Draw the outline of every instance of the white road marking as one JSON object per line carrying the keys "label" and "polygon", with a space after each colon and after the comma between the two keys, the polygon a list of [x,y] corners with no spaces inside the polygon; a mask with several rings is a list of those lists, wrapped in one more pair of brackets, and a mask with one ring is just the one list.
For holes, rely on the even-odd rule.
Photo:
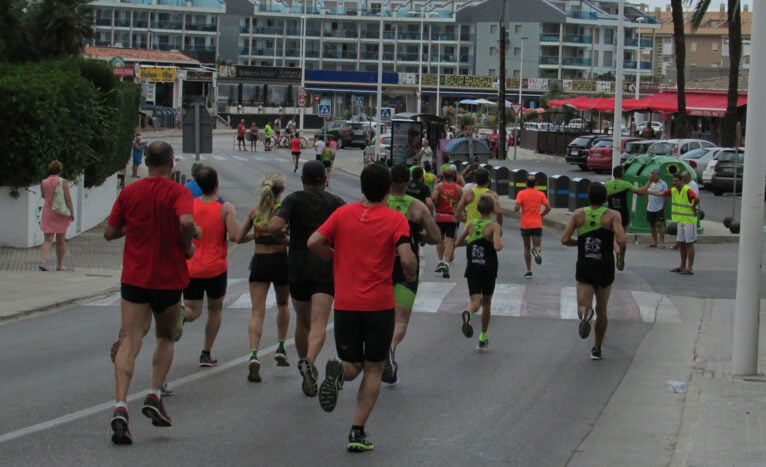
{"label": "white road marking", "polygon": [[657,306],[656,313],[656,323],[681,323],[680,313],[676,306],[673,303],[666,295],[663,295]]}
{"label": "white road marking", "polygon": [[250,159],[241,156],[237,156],[236,155],[232,156],[235,160],[243,162],[246,162]]}
{"label": "white road marking", "polygon": [[562,319],[578,320],[577,308],[578,308],[577,302],[576,287],[562,287],[560,293],[560,314]]}
{"label": "white road marking", "polygon": [[492,296],[492,302],[491,311],[492,315],[507,316],[520,316],[521,306],[527,286],[518,284],[496,284],[495,290]]}
{"label": "white road marking", "polygon": [[225,161],[226,159],[227,158],[221,155],[213,155],[212,157],[216,160],[221,161]]}
{"label": "white road marking", "polygon": [[[250,294],[249,292],[245,292],[237,298],[235,302],[228,306],[228,308],[251,309],[252,305]],[[269,308],[276,306],[276,296],[273,288],[270,288],[267,296],[266,303],[266,307]]]}
{"label": "white road marking", "polygon": [[639,308],[642,321],[649,323],[654,323],[657,317],[657,313],[658,307],[664,295],[650,292],[631,291],[632,296]]}
{"label": "white road marking", "polygon": [[441,304],[444,299],[455,286],[455,282],[423,282],[419,284],[415,302],[413,306],[413,311],[418,312],[427,312],[434,313],[438,311]]}

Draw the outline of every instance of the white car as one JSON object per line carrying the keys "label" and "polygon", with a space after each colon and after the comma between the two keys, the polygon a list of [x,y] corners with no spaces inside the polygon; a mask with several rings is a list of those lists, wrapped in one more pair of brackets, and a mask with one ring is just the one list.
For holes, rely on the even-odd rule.
{"label": "white car", "polygon": [[387,159],[391,157],[391,141],[392,135],[388,133],[384,134],[380,137],[381,147],[380,152],[380,157],[376,159],[375,155],[376,147],[375,141],[373,141],[364,149],[363,154],[364,159],[372,161],[381,160]]}
{"label": "white car", "polygon": [[716,147],[710,147],[708,148],[701,148],[692,150],[684,154],[681,158],[683,160],[695,171],[697,181],[701,183],[704,171],[709,162],[724,148]]}

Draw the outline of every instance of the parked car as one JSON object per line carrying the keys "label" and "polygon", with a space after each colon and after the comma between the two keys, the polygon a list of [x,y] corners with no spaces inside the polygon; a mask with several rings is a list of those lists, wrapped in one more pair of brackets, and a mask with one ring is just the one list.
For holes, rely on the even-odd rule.
{"label": "parked car", "polygon": [[718,147],[711,147],[709,148],[701,148],[690,151],[681,156],[681,159],[685,161],[695,172],[697,181],[701,182],[703,173],[708,163],[713,159],[716,154],[725,149]]}
{"label": "parked car", "polygon": [[732,192],[736,183],[738,193],[742,186],[742,173],[744,166],[744,150],[741,148],[725,148],[718,152],[708,164],[702,174],[702,181],[706,188],[718,197],[725,192]]}
{"label": "parked car", "polygon": [[651,144],[647,150],[647,154],[651,155],[672,156],[674,148],[673,144],[665,140],[660,141],[656,141],[652,144]]}
{"label": "parked car", "polygon": [[621,163],[626,163],[633,157],[640,155],[647,154],[649,149],[651,145],[657,142],[657,140],[635,139],[630,141],[625,145],[623,153],[621,155]]}
{"label": "parked car", "polygon": [[582,129],[586,128],[586,122],[581,118],[572,118],[565,126],[565,128],[572,129]]}
{"label": "parked car", "polygon": [[336,120],[330,122],[324,127],[317,131],[317,135],[327,135],[327,138],[337,141],[338,148],[356,146],[363,149],[369,144],[371,139],[369,127],[363,123],[359,122],[350,122],[343,120]]}
{"label": "parked car", "polygon": [[[659,121],[651,120],[650,125],[655,135],[660,136],[663,130],[663,123]],[[635,124],[636,130],[639,133],[645,128],[647,121],[642,121]]]}
{"label": "parked car", "polygon": [[587,161],[588,150],[601,140],[607,138],[605,135],[591,134],[578,136],[567,145],[565,157],[566,162],[572,165],[578,165],[583,170],[588,170]]}
{"label": "parked car", "polygon": [[672,145],[672,153],[669,155],[677,156],[681,156],[690,151],[696,149],[709,147],[713,147],[716,145],[711,142],[700,139],[669,139],[664,141]]}
{"label": "parked car", "polygon": [[[613,142],[613,138],[607,138],[601,140],[591,148],[587,157],[587,168],[597,173],[608,172],[612,170]],[[625,151],[626,146],[629,142],[640,140],[639,138],[623,138],[621,141],[621,153]]]}
{"label": "parked car", "polygon": [[[389,159],[391,156],[391,141],[392,135],[388,133],[384,134],[380,137],[381,147],[381,157],[377,160]],[[375,155],[376,145],[374,140],[368,146],[364,148],[363,154],[364,160],[368,160],[376,161]]]}

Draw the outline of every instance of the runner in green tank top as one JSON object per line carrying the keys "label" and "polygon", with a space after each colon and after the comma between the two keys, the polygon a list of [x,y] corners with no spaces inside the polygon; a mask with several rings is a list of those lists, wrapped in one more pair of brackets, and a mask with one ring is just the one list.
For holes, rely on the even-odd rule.
{"label": "runner in green tank top", "polygon": [[465,275],[468,285],[470,301],[466,309],[461,313],[462,325],[462,330],[465,336],[469,338],[473,336],[473,329],[470,323],[471,315],[482,308],[482,329],[476,349],[481,352],[485,351],[489,344],[487,334],[491,313],[491,303],[496,281],[498,266],[497,252],[502,249],[501,228],[499,224],[492,221],[491,217],[495,207],[495,199],[490,193],[485,193],[478,199],[477,208],[480,214],[480,218],[469,221],[457,241],[457,246],[465,245],[467,260]]}
{"label": "runner in green tank top", "polygon": [[[608,324],[607,312],[608,302],[614,277],[615,264],[614,251],[614,244],[623,249],[627,239],[622,224],[621,216],[618,211],[606,208],[607,190],[602,183],[591,183],[588,192],[590,206],[576,210],[570,219],[560,239],[564,246],[578,246],[578,256],[576,268],[576,281],[580,337],[585,339],[589,336],[591,328],[590,322],[594,313],[592,306],[594,295],[596,299],[596,309],[595,344],[591,351],[591,359],[598,360],[603,358],[601,347]],[[571,237],[577,231],[577,239]]]}
{"label": "runner in green tank top", "polygon": [[[436,244],[441,238],[440,231],[427,206],[419,200],[405,193],[410,181],[410,173],[406,166],[398,165],[392,168],[391,172],[392,180],[391,191],[388,197],[388,207],[405,215],[410,226],[411,233],[410,237],[412,250],[419,262],[419,247],[421,239],[430,244]],[[418,280],[410,282],[405,279],[401,264],[397,255],[393,271],[394,294],[395,304],[395,326],[388,354],[384,364],[382,382],[389,384],[398,384],[398,365],[395,359],[395,351],[405,336],[417,292]]]}
{"label": "runner in green tank top", "polygon": [[488,188],[490,181],[489,171],[484,168],[480,168],[474,171],[473,175],[476,186],[468,190],[464,190],[463,194],[456,208],[456,216],[459,221],[464,222],[468,222],[479,219],[481,216],[478,210],[477,205],[479,198],[486,193],[493,197],[494,211],[498,225],[500,225],[502,230],[503,218],[502,209],[497,194]]}

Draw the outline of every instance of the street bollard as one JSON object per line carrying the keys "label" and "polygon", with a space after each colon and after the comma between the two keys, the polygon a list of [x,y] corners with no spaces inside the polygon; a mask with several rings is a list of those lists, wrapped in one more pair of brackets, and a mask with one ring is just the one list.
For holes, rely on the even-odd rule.
{"label": "street bollard", "polygon": [[510,171],[511,177],[509,186],[509,190],[508,194],[510,199],[515,199],[518,193],[526,188],[526,178],[528,172],[524,169],[514,169]]}
{"label": "street bollard", "polygon": [[545,194],[547,194],[548,188],[548,178],[546,174],[542,172],[530,172],[528,175],[534,176],[536,180],[535,189],[541,191]]}
{"label": "street bollard", "polygon": [[509,185],[511,177],[509,168],[504,167],[498,167],[494,172],[495,185],[494,190],[499,196],[505,195],[509,195]]}
{"label": "street bollard", "polygon": [[569,204],[569,192],[570,178],[565,175],[552,175],[549,181],[548,198],[552,208],[568,208]]}
{"label": "street bollard", "polygon": [[588,205],[588,189],[591,182],[585,178],[574,178],[570,180],[569,189],[569,201],[568,210],[571,212],[577,209]]}

